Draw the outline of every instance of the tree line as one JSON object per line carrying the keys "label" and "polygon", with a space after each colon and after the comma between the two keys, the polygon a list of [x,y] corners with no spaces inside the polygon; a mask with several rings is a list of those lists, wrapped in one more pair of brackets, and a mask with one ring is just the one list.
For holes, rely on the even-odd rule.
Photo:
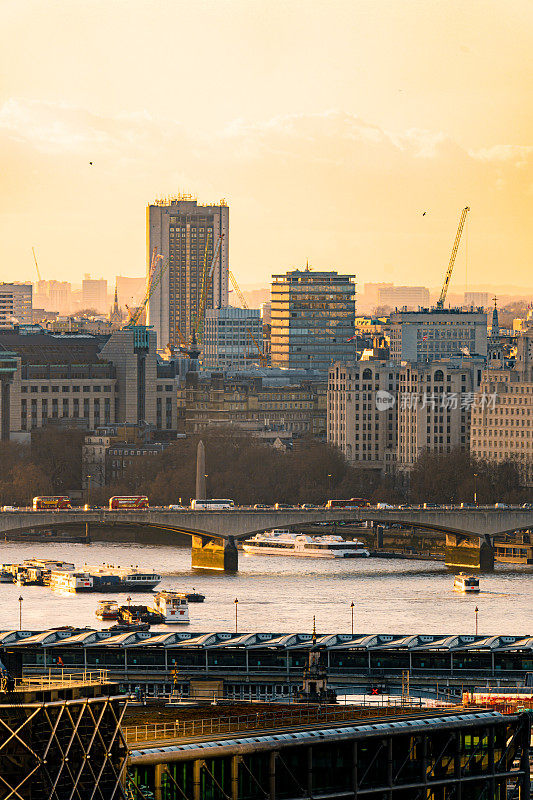
{"label": "tree line", "polygon": [[416,504],[425,502],[448,503],[473,502],[475,493],[479,504],[527,502],[532,498],[532,490],[522,487],[519,465],[512,460],[496,463],[473,460],[468,453],[457,450],[448,454],[426,453],[421,455],[410,473],[399,471],[386,475],[348,463],[337,448],[310,438],[295,440],[293,449],[286,452],[279,451],[255,438],[238,435],[233,431],[217,428],[172,444],[160,454],[148,457],[130,467],[121,479],[104,490],[98,489],[95,495],[102,503],[112,494],[148,494],[151,504],[166,505],[180,502],[187,504],[195,494],[196,450],[199,439],[203,440],[206,452],[207,496],[212,497],[231,498],[238,504],[308,503],[323,504],[329,499],[367,498],[373,502],[408,503]]}
{"label": "tree line", "polygon": [[[406,503],[448,503],[473,502],[475,493],[479,504],[529,502],[533,492],[521,485],[519,464],[512,460],[496,463],[475,460],[459,450],[444,454],[423,453],[409,473],[399,471],[386,475],[348,463],[336,448],[309,438],[295,440],[293,449],[285,452],[275,449],[256,438],[217,428],[172,443],[161,453],[136,460],[124,473],[122,478],[105,487],[92,487],[91,502],[104,505],[112,495],[147,494],[152,505],[187,504],[195,495],[196,451],[199,438],[203,440],[206,453],[207,494],[211,497],[231,498],[238,504],[309,503],[322,504],[331,498],[364,497],[373,502]],[[50,427],[32,431],[31,445],[25,446],[11,442],[0,443],[0,505],[28,505],[34,495],[65,494],[82,486],[82,449],[85,433],[77,429],[60,430]]]}

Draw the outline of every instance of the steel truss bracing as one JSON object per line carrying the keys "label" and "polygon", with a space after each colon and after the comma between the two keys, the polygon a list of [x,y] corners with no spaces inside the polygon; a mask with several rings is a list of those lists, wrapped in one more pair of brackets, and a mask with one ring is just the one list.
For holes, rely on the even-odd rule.
{"label": "steel truss bracing", "polygon": [[278,735],[203,743],[177,755],[180,746],[131,753],[130,779],[139,789],[131,793],[132,800],[290,800],[305,798],[311,800],[484,800],[530,800],[529,752],[530,720],[526,714],[477,719],[466,714],[453,720],[432,720],[432,726],[414,723],[418,730],[409,729],[412,723],[392,723],[387,727],[366,725],[364,733],[354,728],[352,739],[341,727],[316,731],[305,739]]}
{"label": "steel truss bracing", "polygon": [[117,800],[124,797],[123,781],[126,762],[126,748],[120,728],[125,706],[118,698],[97,697],[53,702],[10,704],[0,704],[0,800]]}

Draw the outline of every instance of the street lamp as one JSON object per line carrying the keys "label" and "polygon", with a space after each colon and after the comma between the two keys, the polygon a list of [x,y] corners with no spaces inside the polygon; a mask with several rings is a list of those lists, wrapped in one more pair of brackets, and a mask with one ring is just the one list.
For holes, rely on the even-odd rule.
{"label": "street lamp", "polygon": [[328,485],[329,493],[330,497],[327,499],[331,499],[332,491],[332,477],[333,477],[331,473],[328,473],[327,477],[328,479]]}
{"label": "street lamp", "polygon": [[473,497],[474,505],[478,506],[477,505],[477,482],[478,474],[474,472],[473,476],[474,480],[474,492]]}
{"label": "street lamp", "polygon": [[237,635],[238,629],[238,602],[239,602],[237,598],[236,597],[234,601],[235,607],[235,632]]}
{"label": "street lamp", "polygon": [[351,632],[353,638],[354,632],[354,603],[352,600],[351,605]]}
{"label": "street lamp", "polygon": [[204,474],[205,486],[205,492],[207,498],[209,495],[207,489],[207,484],[208,474]]}
{"label": "street lamp", "polygon": [[88,510],[90,509],[90,505],[91,481],[91,475],[86,475],[87,481],[87,504]]}
{"label": "street lamp", "polygon": [[479,610],[477,606],[475,608],[475,631],[476,637],[478,634],[478,614]]}
{"label": "street lamp", "polygon": [[21,594],[18,599],[19,605],[19,630],[22,630],[22,607],[23,599],[24,599]]}

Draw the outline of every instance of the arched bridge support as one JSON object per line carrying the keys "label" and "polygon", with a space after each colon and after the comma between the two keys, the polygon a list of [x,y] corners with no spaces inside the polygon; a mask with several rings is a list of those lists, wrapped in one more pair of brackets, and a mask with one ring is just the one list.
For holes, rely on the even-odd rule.
{"label": "arched bridge support", "polygon": [[481,536],[477,538],[467,537],[458,533],[446,533],[445,558],[445,565],[453,569],[463,569],[478,570],[484,572],[494,572],[494,549],[489,536]]}
{"label": "arched bridge support", "polygon": [[234,573],[238,571],[238,551],[233,537],[226,538],[212,537],[197,535],[192,535],[192,569],[224,571],[230,573]]}

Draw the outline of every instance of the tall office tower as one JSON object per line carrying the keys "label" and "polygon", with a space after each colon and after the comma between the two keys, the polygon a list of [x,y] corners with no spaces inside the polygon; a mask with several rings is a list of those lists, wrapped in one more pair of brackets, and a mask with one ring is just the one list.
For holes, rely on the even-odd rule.
{"label": "tall office tower", "polygon": [[32,301],[33,285],[22,283],[0,283],[0,327],[10,327],[14,324],[31,324],[33,320],[32,315]]}
{"label": "tall office tower", "polygon": [[[229,208],[222,200],[219,206],[199,206],[196,200],[186,198],[172,198],[159,201],[147,207],[147,253],[148,271],[152,263],[155,247],[160,258],[155,261],[155,279],[157,283],[149,301],[148,312],[148,324],[154,327],[157,334],[158,349],[164,350],[167,344],[174,346],[179,345],[181,340],[177,329],[188,342],[196,328],[202,340],[203,320],[198,319],[200,307],[216,309],[228,307],[229,221]],[[209,270],[221,236],[221,241],[212,276]]]}
{"label": "tall office tower", "polygon": [[107,281],[103,279],[91,279],[90,275],[86,274],[82,282],[82,301],[83,309],[93,309],[101,313],[106,313],[108,310]]}
{"label": "tall office tower", "polygon": [[282,275],[274,275],[271,290],[271,363],[273,367],[308,368],[327,371],[333,361],[350,359],[354,349],[355,299],[355,275],[340,275],[335,271],[322,272],[298,269]]}
{"label": "tall office tower", "polygon": [[429,362],[437,359],[448,358],[459,355],[487,355],[487,314],[480,311],[464,311],[460,309],[435,309],[415,311],[399,311],[391,314],[386,329],[390,339],[390,356],[395,361]]}

